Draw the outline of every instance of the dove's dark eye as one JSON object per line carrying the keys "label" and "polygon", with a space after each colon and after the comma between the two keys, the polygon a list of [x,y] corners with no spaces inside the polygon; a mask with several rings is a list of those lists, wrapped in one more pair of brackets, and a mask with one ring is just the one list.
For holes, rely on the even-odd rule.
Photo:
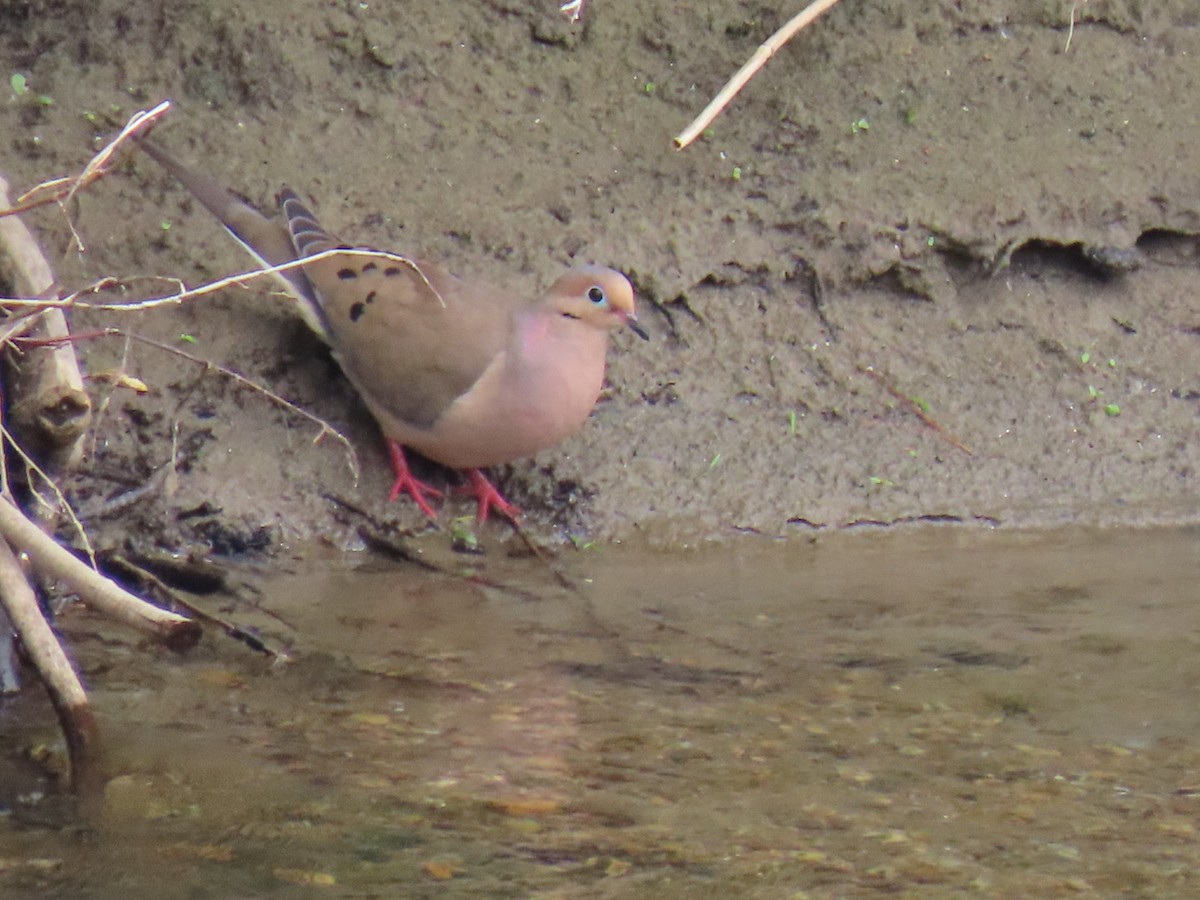
{"label": "dove's dark eye", "polygon": [[588,299],[596,305],[600,305],[606,302],[606,295],[603,289],[598,286],[593,286],[588,289],[587,295]]}

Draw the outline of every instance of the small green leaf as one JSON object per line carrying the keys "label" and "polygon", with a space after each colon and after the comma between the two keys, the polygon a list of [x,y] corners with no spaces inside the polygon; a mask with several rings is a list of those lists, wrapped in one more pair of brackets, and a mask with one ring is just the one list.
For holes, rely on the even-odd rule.
{"label": "small green leaf", "polygon": [[197,339],[193,335],[186,333],[182,333],[178,336],[180,341],[188,344],[197,344]]}
{"label": "small green leaf", "polygon": [[722,454],[718,451],[709,462],[708,467],[710,470],[716,468],[720,463],[722,458]]}
{"label": "small green leaf", "polygon": [[735,166],[732,171],[732,180],[736,181],[740,181],[742,174],[742,170],[740,166]]}
{"label": "small green leaf", "polygon": [[1115,403],[1109,403],[1103,408],[1107,416],[1114,417],[1119,416],[1121,412],[1119,405]]}
{"label": "small green leaf", "polygon": [[789,411],[788,416],[788,436],[794,436],[797,432],[797,415],[795,411]]}
{"label": "small green leaf", "polygon": [[644,86],[644,90],[647,95],[653,95],[656,91],[656,84],[653,82],[646,82]]}
{"label": "small green leaf", "polygon": [[1080,354],[1080,362],[1085,365],[1089,363],[1090,359],[1090,352],[1085,351]]}
{"label": "small green leaf", "polygon": [[869,130],[870,124],[867,117],[863,116],[858,119],[851,124],[851,128],[852,134],[856,134],[860,132]]}
{"label": "small green leaf", "polygon": [[26,76],[20,73],[14,73],[10,78],[10,87],[15,95],[21,96],[27,93],[28,89],[27,80]]}
{"label": "small green leaf", "polygon": [[474,550],[479,547],[479,539],[472,529],[473,517],[467,516],[453,519],[450,525],[449,532],[453,543],[468,550]]}

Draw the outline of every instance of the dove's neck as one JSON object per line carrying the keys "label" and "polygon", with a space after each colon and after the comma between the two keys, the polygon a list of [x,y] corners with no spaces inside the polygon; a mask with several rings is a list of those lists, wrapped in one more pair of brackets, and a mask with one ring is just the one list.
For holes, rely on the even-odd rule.
{"label": "dove's neck", "polygon": [[556,419],[559,427],[574,430],[586,420],[599,395],[603,383],[608,332],[587,322],[542,309],[517,312],[507,361],[510,388],[521,395],[522,403]]}

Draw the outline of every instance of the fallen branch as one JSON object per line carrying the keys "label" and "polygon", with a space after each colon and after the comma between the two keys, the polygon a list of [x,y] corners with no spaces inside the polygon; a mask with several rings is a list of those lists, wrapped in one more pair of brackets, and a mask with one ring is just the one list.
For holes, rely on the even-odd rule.
{"label": "fallen branch", "polygon": [[15,549],[27,553],[37,571],[61,581],[90,605],[107,615],[152,637],[174,650],[186,650],[196,645],[202,630],[196,622],[143,601],[82,562],[26,518],[8,498],[0,498],[0,533]]}
{"label": "fallen branch", "polygon": [[837,3],[840,0],[816,0],[794,17],[762,44],[751,58],[727,83],[695,120],[674,139],[677,149],[683,149],[696,139],[732,100],[765,63],[797,33]]}
{"label": "fallen branch", "polygon": [[[69,336],[69,328],[62,309],[46,308],[19,323],[21,333],[52,342],[34,351],[10,356],[12,376],[6,384],[10,427],[52,477],[72,468],[82,455],[83,438],[91,422],[92,408],[73,348],[66,342],[53,343]],[[49,265],[32,235],[19,218],[0,218],[0,248],[8,259],[16,292],[25,296],[40,296],[53,290],[55,279]],[[8,206],[8,184],[0,176],[0,205]],[[49,513],[45,518],[52,525],[55,514]],[[42,497],[46,509],[55,508]],[[12,346],[7,340],[1,346]]]}
{"label": "fallen branch", "polygon": [[[71,769],[71,781],[74,792],[84,801],[99,800],[103,785],[99,754],[99,738],[97,724],[80,680],[58,640],[42,614],[32,589],[27,582],[18,561],[7,542],[0,540],[0,601],[30,658],[46,687],[67,743]],[[2,505],[11,508],[7,501],[0,501]]]}
{"label": "fallen branch", "polygon": [[[81,457],[83,438],[91,418],[91,406],[72,347],[68,346],[49,348],[18,357],[6,339],[0,345],[8,348],[9,378],[5,385],[9,419],[29,443],[38,446],[51,474],[35,463],[10,435],[8,428],[0,425],[0,457],[7,440],[26,463],[27,481],[37,501],[35,515],[38,525],[52,533],[63,511],[71,512],[52,476],[71,469]],[[33,591],[9,547],[4,545],[5,562],[12,560],[13,570],[5,573],[3,594],[17,611],[11,616],[0,606],[0,693],[19,691],[19,673],[13,640],[14,631],[24,640],[31,633],[30,616],[40,618]],[[48,294],[54,287],[53,271],[27,227],[16,217],[0,218],[0,253],[15,292],[31,296]],[[69,331],[63,310],[49,309],[25,314],[7,330],[52,338],[66,336]],[[65,678],[41,667],[54,664],[50,652],[30,653],[50,691],[66,733],[76,704],[54,685]],[[9,205],[7,181],[0,176],[0,207]],[[9,491],[7,464],[0,459],[4,493]],[[68,745],[72,747],[72,767],[76,766],[75,747],[68,731]],[[32,611],[26,609],[26,598],[33,603]],[[81,726],[73,726],[76,734],[82,734]]]}

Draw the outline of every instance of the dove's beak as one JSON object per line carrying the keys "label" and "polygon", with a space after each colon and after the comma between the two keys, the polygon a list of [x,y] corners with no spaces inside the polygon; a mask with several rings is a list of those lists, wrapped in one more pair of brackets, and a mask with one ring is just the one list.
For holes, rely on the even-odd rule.
{"label": "dove's beak", "polygon": [[623,322],[626,326],[643,340],[647,341],[650,339],[648,334],[638,322],[635,314],[631,313],[626,313],[622,315]]}

